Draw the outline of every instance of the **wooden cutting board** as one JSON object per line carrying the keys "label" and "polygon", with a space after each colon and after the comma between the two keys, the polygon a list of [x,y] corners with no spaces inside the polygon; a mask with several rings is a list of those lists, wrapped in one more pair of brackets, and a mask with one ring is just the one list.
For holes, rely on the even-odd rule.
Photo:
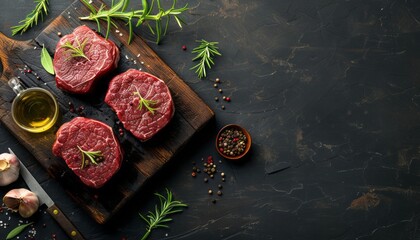
{"label": "wooden cutting board", "polygon": [[[54,53],[55,47],[59,39],[59,32],[64,35],[72,32],[75,27],[85,24],[93,29],[97,28],[96,23],[81,21],[77,17],[90,15],[88,10],[81,2],[76,1],[49,25],[35,40],[22,42],[10,39],[0,33],[0,57],[2,65],[2,72],[0,84],[0,117],[2,122],[14,135],[34,156],[50,175],[59,181],[68,194],[99,223],[105,223],[122,208],[133,195],[139,193],[145,182],[167,163],[172,160],[176,161],[175,157],[194,135],[214,118],[214,113],[170,67],[139,37],[135,36],[131,44],[127,44],[128,32],[123,24],[118,23],[118,33],[114,27],[109,38],[119,46],[121,59],[116,74],[131,68],[139,69],[153,74],[164,80],[168,86],[172,94],[176,109],[175,114],[169,125],[149,141],[143,143],[134,138],[129,132],[125,131],[123,135],[119,134],[120,125],[116,116],[112,111],[103,101],[108,83],[112,76],[107,78],[99,85],[94,93],[88,96],[76,96],[57,89],[54,78],[43,70],[40,63],[41,46],[45,45],[50,53]],[[102,121],[113,127],[114,132],[119,139],[124,151],[124,160],[121,169],[103,188],[95,190],[85,186],[78,178],[65,164],[63,160],[54,156],[51,151],[57,129],[60,125],[81,114],[87,117]],[[21,80],[27,87],[38,86],[52,91],[60,103],[61,118],[57,124],[47,132],[34,134],[26,132],[17,127],[11,118],[10,107],[14,94],[7,85],[7,80],[14,76],[19,76]],[[69,103],[73,104],[76,112],[69,112]],[[85,110],[77,111],[82,105]],[[106,29],[104,22],[100,29]]]}

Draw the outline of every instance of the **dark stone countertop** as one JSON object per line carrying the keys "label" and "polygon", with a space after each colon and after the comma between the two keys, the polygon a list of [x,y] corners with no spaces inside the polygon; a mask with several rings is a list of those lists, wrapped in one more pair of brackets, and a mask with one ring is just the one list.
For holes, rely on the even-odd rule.
{"label": "dark stone countertop", "polygon": [[[28,151],[21,146],[5,127],[0,125],[0,152],[6,152],[9,146],[25,161],[34,163],[30,169],[87,239],[140,239],[146,226],[138,215],[152,209],[157,202],[154,192],[163,192],[166,187],[173,191],[177,199],[185,202],[190,206],[182,213],[174,215],[168,229],[156,229],[150,239],[419,239],[420,203],[420,4],[413,0],[400,1],[370,0],[338,1],[312,0],[270,0],[264,1],[240,0],[183,0],[178,2],[180,6],[188,2],[190,9],[184,18],[187,24],[182,30],[172,26],[161,45],[149,44],[216,113],[216,120],[167,167],[162,170],[147,187],[144,195],[134,197],[119,216],[106,226],[97,224],[69,198],[58,182],[49,177]],[[214,138],[219,128],[228,123],[240,124],[249,130],[253,138],[252,151],[244,162],[237,163],[220,159],[214,147]],[[205,80],[199,80],[189,68],[193,65],[190,52],[198,39],[218,41],[223,56],[215,58],[216,63]],[[216,191],[220,178],[204,184],[202,173],[195,178],[191,178],[192,162],[201,163],[201,159],[211,155],[217,160],[219,170],[226,173],[222,196],[207,194],[209,187]],[[0,9],[0,31],[11,37],[10,28],[29,13],[34,5],[31,1],[16,0],[3,3]],[[35,239],[67,239],[66,235],[46,212],[40,211],[34,218]],[[72,3],[68,0],[50,0],[50,13],[41,24],[14,39],[25,40],[34,38],[56,17]],[[0,213],[0,238],[4,237],[22,218],[3,209]],[[213,86],[213,80],[220,78],[224,94],[233,100],[221,109],[222,101],[214,102],[214,96],[221,96]],[[2,197],[11,188],[26,186],[20,178],[15,184],[0,188]],[[181,51],[181,45],[187,45],[188,51]],[[131,5],[140,4],[140,1],[132,1]]]}

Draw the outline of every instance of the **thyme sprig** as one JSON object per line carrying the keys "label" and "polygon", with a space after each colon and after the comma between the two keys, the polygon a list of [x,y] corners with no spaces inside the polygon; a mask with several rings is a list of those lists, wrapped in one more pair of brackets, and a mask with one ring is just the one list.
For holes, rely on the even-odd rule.
{"label": "thyme sprig", "polygon": [[158,193],[154,194],[159,197],[160,207],[155,205],[155,212],[149,211],[146,217],[139,213],[140,216],[147,224],[146,232],[141,239],[142,240],[147,239],[153,229],[158,228],[167,228],[169,227],[165,224],[173,220],[167,216],[174,213],[182,212],[182,207],[187,207],[187,205],[177,200],[173,200],[173,196],[172,192],[166,189],[166,197]]}
{"label": "thyme sprig", "polygon": [[[100,20],[103,20],[107,22],[107,28],[105,38],[108,38],[111,27],[111,25],[117,28],[115,20],[122,20],[128,25],[129,31],[128,43],[131,43],[133,36],[133,20],[137,22],[134,27],[138,27],[144,23],[147,25],[151,33],[156,36],[156,43],[159,44],[162,38],[166,34],[168,27],[170,18],[173,17],[181,29],[183,21],[178,15],[179,15],[188,9],[186,4],[184,7],[176,8],[176,4],[177,0],[173,0],[172,6],[168,10],[163,9],[159,0],[152,0],[150,6],[147,0],[142,0],[142,5],[143,9],[133,10],[128,11],[127,8],[130,0],[121,0],[117,3],[112,2],[110,9],[105,9],[105,5],[102,4],[98,10],[87,0],[81,0],[91,12],[89,16],[81,17],[78,19],[84,20],[97,21],[98,30],[100,33]],[[155,5],[157,9],[157,13],[153,14]],[[154,27],[148,22],[155,21]]]}
{"label": "thyme sprig", "polygon": [[211,68],[214,63],[213,57],[216,55],[221,56],[222,54],[218,51],[218,47],[217,46],[218,42],[210,42],[203,39],[196,42],[200,43],[199,44],[199,46],[194,48],[191,52],[198,54],[192,60],[194,61],[199,60],[199,63],[191,68],[191,70],[196,69],[195,73],[196,72],[199,78],[207,77],[206,76],[206,67]]}
{"label": "thyme sprig", "polygon": [[[99,162],[103,160],[103,156],[101,152],[102,151],[86,151],[81,148],[82,147],[77,146],[79,150],[80,150],[82,154],[82,158],[81,169],[82,169],[89,163],[88,158],[89,159],[91,163],[97,165],[98,163]],[[86,159],[87,156],[88,159]]]}
{"label": "thyme sprig", "polygon": [[151,106],[154,105],[155,105],[159,102],[156,100],[148,100],[142,97],[139,91],[136,86],[136,91],[132,93],[140,98],[139,99],[139,103],[138,108],[140,111],[143,109],[143,105],[149,111],[153,114],[154,114],[154,111],[158,109]]}
{"label": "thyme sprig", "polygon": [[66,48],[66,51],[68,51],[71,53],[71,57],[75,58],[76,57],[82,57],[90,61],[90,59],[85,55],[84,50],[86,44],[88,40],[88,38],[85,38],[81,44],[77,38],[75,38],[75,42],[77,43],[77,46],[73,46],[73,45],[70,41],[66,41],[65,44],[60,47],[62,48]]}
{"label": "thyme sprig", "polygon": [[39,18],[41,18],[43,22],[43,17],[44,15],[48,15],[48,4],[49,6],[48,0],[34,0],[35,3],[37,3],[36,7],[27,15],[25,19],[19,21],[19,25],[13,26],[11,27],[12,31],[12,35],[15,35],[19,33],[21,34],[25,32],[34,25],[37,25]]}

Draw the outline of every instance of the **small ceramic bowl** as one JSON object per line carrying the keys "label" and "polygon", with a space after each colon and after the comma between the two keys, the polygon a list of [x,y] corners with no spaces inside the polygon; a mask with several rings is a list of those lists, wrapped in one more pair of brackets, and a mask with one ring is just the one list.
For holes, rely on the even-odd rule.
{"label": "small ceramic bowl", "polygon": [[[250,135],[246,129],[238,125],[234,124],[229,124],[220,129],[217,135],[215,145],[216,143],[216,148],[219,154],[224,158],[234,160],[238,160],[245,156],[251,148],[252,140]],[[240,136],[235,136],[233,132],[232,131],[236,130],[244,136],[238,135]],[[226,149],[229,145],[232,146],[230,150]],[[243,149],[241,150],[234,150],[236,149]],[[233,154],[231,151],[233,148]],[[230,133],[229,130],[232,130]]]}

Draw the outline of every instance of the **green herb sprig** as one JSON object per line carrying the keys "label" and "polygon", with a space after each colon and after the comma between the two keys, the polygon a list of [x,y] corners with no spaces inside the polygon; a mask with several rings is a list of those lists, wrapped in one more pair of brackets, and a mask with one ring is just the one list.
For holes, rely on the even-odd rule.
{"label": "green herb sprig", "polygon": [[142,240],[147,239],[153,229],[158,228],[167,228],[169,227],[165,224],[173,220],[167,216],[174,213],[182,212],[182,207],[187,207],[187,205],[177,200],[173,200],[173,196],[172,192],[166,189],[166,197],[158,193],[154,194],[159,197],[160,205],[159,209],[155,204],[155,212],[149,211],[146,217],[139,213],[140,216],[147,224],[146,232],[141,239]]}
{"label": "green herb sprig", "polygon": [[93,164],[97,165],[98,163],[99,162],[103,160],[103,156],[101,152],[102,151],[86,151],[82,149],[78,146],[77,146],[79,150],[80,150],[82,154],[82,158],[81,169],[82,169],[86,166],[88,162],[86,158],[87,157],[90,161]]}
{"label": "green herb sprig", "polygon": [[13,238],[19,235],[24,229],[33,224],[33,222],[28,222],[30,223],[23,224],[16,227],[10,231],[6,237],[6,240],[12,239]]}
{"label": "green herb sprig", "polygon": [[52,75],[54,75],[55,71],[54,70],[52,59],[44,45],[43,46],[41,52],[41,64],[46,71]]}
{"label": "green herb sprig", "polygon": [[[151,4],[149,5],[147,0],[142,0],[142,5],[143,9],[127,11],[129,0],[121,0],[117,3],[112,2],[110,9],[106,10],[103,4],[97,11],[94,6],[86,0],[81,0],[91,12],[89,16],[81,17],[78,19],[85,20],[96,21],[98,26],[98,31],[100,31],[100,20],[103,20],[107,22],[107,28],[105,38],[108,38],[111,27],[111,25],[117,28],[114,20],[122,20],[128,25],[129,31],[128,43],[131,43],[133,36],[133,25],[132,20],[136,20],[135,27],[139,27],[142,23],[146,23],[151,33],[156,36],[156,43],[159,44],[162,38],[166,34],[168,27],[170,18],[173,17],[181,29],[183,21],[178,15],[189,9],[186,6],[179,8],[175,8],[177,0],[173,0],[172,6],[166,10],[161,7],[160,0],[152,0]],[[154,27],[148,22],[153,21],[155,22]],[[154,5],[157,9],[157,11],[154,15]]]}
{"label": "green herb sprig", "polygon": [[25,19],[21,20],[18,25],[14,26],[11,27],[12,31],[12,35],[15,35],[19,33],[21,34],[25,32],[34,25],[38,25],[37,24],[40,17],[43,21],[43,16],[48,14],[48,4],[49,6],[48,0],[34,0],[35,3],[37,3],[36,7],[27,15]]}
{"label": "green herb sprig", "polygon": [[72,54],[71,55],[70,57],[76,58],[77,57],[81,57],[86,59],[89,61],[91,60],[85,55],[84,50],[86,44],[88,40],[88,38],[85,38],[81,44],[77,38],[76,37],[75,41],[77,44],[77,46],[73,46],[71,42],[70,44],[70,41],[66,41],[64,45],[61,46],[61,48],[66,48],[66,51],[68,51]]}
{"label": "green herb sprig", "polygon": [[143,105],[149,111],[153,114],[154,114],[155,110],[157,110],[158,109],[151,106],[154,105],[155,105],[159,102],[156,100],[148,100],[143,98],[140,93],[138,89],[136,87],[136,91],[132,93],[140,98],[139,99],[139,103],[138,108],[140,111],[143,109]]}
{"label": "green herb sprig", "polygon": [[217,46],[219,42],[209,42],[203,39],[196,42],[200,43],[199,44],[199,46],[194,48],[191,52],[198,54],[191,60],[194,61],[199,60],[199,63],[191,68],[191,70],[196,69],[195,73],[196,72],[199,78],[207,77],[206,76],[206,67],[211,68],[214,63],[213,57],[216,55],[220,56],[222,55],[219,51]]}

